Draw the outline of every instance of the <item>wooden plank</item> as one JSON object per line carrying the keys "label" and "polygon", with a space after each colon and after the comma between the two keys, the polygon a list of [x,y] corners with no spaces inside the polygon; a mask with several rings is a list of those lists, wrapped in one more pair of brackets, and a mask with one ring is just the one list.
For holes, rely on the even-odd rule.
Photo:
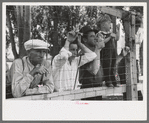
{"label": "wooden plank", "polygon": [[85,93],[81,92],[83,93],[78,93],[74,95],[74,100],[79,100],[85,97]]}
{"label": "wooden plank", "polygon": [[80,93],[84,92],[84,89],[80,89],[78,90],[73,90],[69,93],[73,94]]}
{"label": "wooden plank", "polygon": [[58,94],[59,96],[64,95],[69,95],[70,93],[70,91],[62,91],[64,92],[59,92]]}
{"label": "wooden plank", "polygon": [[52,97],[51,100],[64,100],[64,96],[58,96],[56,97]]}
{"label": "wooden plank", "polygon": [[[23,96],[25,97],[15,98],[11,98],[7,100],[12,100],[10,99],[15,100],[32,100],[32,97],[30,96]],[[35,96],[35,95],[34,94],[34,96]]]}
{"label": "wooden plank", "polygon": [[73,95],[75,94],[71,94],[67,95],[64,95],[63,101],[64,100],[73,100],[75,96]]}
{"label": "wooden plank", "polygon": [[55,97],[59,96],[59,92],[53,92],[55,93],[47,94],[47,98]]}
{"label": "wooden plank", "polygon": [[136,58],[136,50],[135,35],[135,14],[132,14],[131,19],[132,23],[131,21],[131,28],[132,26],[131,32],[132,36],[131,34],[132,40],[131,42],[132,46],[132,60],[131,64],[132,70],[132,82],[131,80],[132,87],[131,92],[132,90],[132,100],[138,100],[137,84],[138,81],[137,80],[137,73]]}
{"label": "wooden plank", "polygon": [[85,94],[85,98],[92,97],[93,97],[97,96],[95,91],[90,91],[92,92],[86,92]]}
{"label": "wooden plank", "polygon": [[125,34],[126,38],[125,37],[126,42],[126,46],[129,46],[130,48],[130,55],[129,53],[126,57],[126,85],[127,83],[126,90],[126,94],[127,100],[138,100],[137,85],[137,80],[136,65],[136,51],[134,38],[135,34],[135,15],[129,15],[128,19],[124,21],[125,30]]}
{"label": "wooden plank", "polygon": [[44,94],[41,95],[31,96],[31,100],[45,100],[44,95]]}
{"label": "wooden plank", "polygon": [[[126,93],[126,85],[124,84],[119,87],[110,88],[108,87],[93,88],[83,89],[84,91],[81,90],[80,93],[77,89],[76,92],[78,93],[71,93],[71,91],[67,93],[64,93],[67,95],[62,94],[64,95],[59,95],[58,92],[57,92],[50,94],[46,94],[36,95],[26,96],[19,98],[11,98],[6,100],[79,100],[83,98],[90,97],[98,96],[102,96],[105,97],[103,96],[116,95],[122,95],[125,91]],[[143,83],[138,83],[137,86],[137,90],[142,92],[143,95]],[[91,90],[93,91],[90,91]]]}
{"label": "wooden plank", "polygon": [[117,17],[122,18],[123,17],[123,13],[124,11],[117,9],[108,7],[100,6],[99,9],[101,11],[104,13],[106,13]]}

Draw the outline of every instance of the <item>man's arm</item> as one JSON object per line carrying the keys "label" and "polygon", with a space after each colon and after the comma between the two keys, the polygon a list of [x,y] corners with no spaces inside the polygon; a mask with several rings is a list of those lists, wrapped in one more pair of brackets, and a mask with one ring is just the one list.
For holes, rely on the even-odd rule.
{"label": "man's arm", "polygon": [[65,41],[65,45],[64,46],[61,50],[59,54],[54,57],[56,58],[54,58],[52,63],[52,67],[54,71],[61,68],[66,62],[68,59],[72,54],[69,50],[69,46],[71,42],[72,42],[76,39],[76,35],[75,32],[71,31],[69,32],[68,32],[67,36],[67,40]]}
{"label": "man's arm", "polygon": [[[95,55],[97,54],[92,51],[87,47],[83,44],[81,42],[81,34],[78,34],[78,46],[79,46],[81,50],[84,54],[84,55],[80,57],[82,57],[80,62],[79,66],[81,66],[95,59],[97,55]],[[78,60],[79,60],[79,59],[78,58]]]}
{"label": "man's arm", "polygon": [[106,43],[111,39],[111,35],[110,37],[104,39],[104,43]]}
{"label": "man's arm", "polygon": [[23,72],[22,61],[19,59],[18,59],[14,61],[11,67],[11,73],[12,89],[12,93],[14,97],[20,97],[24,95],[25,95],[25,91],[29,88],[31,82],[33,81],[34,77],[28,73],[25,75],[23,75],[23,74],[22,70]]}
{"label": "man's arm", "polygon": [[43,74],[42,84],[44,85],[39,85],[36,87],[32,89],[27,89],[26,91],[26,95],[38,94],[47,93],[52,93],[54,90],[54,86],[52,72],[50,64],[46,64],[45,68],[46,67],[48,71],[48,73],[47,74]]}
{"label": "man's arm", "polygon": [[46,64],[47,62],[46,66],[48,70],[48,74],[46,74],[48,75],[44,74],[43,78],[42,82],[43,80],[43,85],[46,86],[44,87],[48,89],[48,92],[52,93],[54,90],[54,83],[52,74],[52,70],[51,66],[47,61]]}
{"label": "man's arm", "polygon": [[96,48],[95,51],[95,52],[97,55],[97,56],[90,65],[90,68],[89,66],[88,70],[91,74],[96,75],[100,67],[100,50]]}
{"label": "man's arm", "polygon": [[100,67],[100,52],[103,47],[105,47],[105,44],[103,39],[101,35],[99,33],[99,37],[98,35],[97,40],[95,50],[94,52],[98,55],[97,56],[93,61],[88,68],[88,70],[91,74],[96,75]]}
{"label": "man's arm", "polygon": [[107,43],[111,38],[115,38],[116,41],[118,41],[120,36],[120,25],[119,23],[116,27],[116,35],[115,33],[111,33],[111,35],[103,40],[105,41],[103,42]]}
{"label": "man's arm", "polygon": [[[30,86],[34,79],[34,75],[35,73],[39,73],[41,72],[42,74],[46,72],[47,70],[48,72],[48,67],[40,67],[42,66],[34,68],[31,72],[24,75],[23,73],[22,62],[19,58],[17,61],[16,59],[12,65],[11,71],[12,83],[12,93],[14,97],[19,97],[30,94],[38,94],[44,90],[45,89],[43,89],[36,87],[32,88],[34,89],[29,89]],[[48,93],[53,92],[54,87],[53,80],[51,80],[51,79],[52,75],[51,75],[51,71],[49,74],[49,71],[46,75],[47,77],[48,79],[46,80],[50,80],[46,83],[47,86],[41,88],[45,88],[46,92]],[[49,77],[48,77],[50,74],[51,76],[51,77]],[[38,83],[33,83],[36,84]]]}
{"label": "man's arm", "polygon": [[68,59],[72,54],[71,52],[66,49],[65,48],[64,46],[60,51],[59,54],[55,56],[52,62],[52,66],[53,70],[58,69],[59,69],[65,64]]}

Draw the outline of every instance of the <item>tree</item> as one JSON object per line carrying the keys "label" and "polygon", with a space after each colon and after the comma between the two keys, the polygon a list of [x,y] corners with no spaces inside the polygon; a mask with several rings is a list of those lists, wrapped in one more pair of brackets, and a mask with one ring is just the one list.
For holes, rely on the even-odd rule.
{"label": "tree", "polygon": [[7,6],[6,9],[6,13],[7,17],[6,20],[7,18],[6,25],[8,27],[9,31],[6,30],[6,38],[7,42],[6,45],[8,46],[10,42],[12,46],[12,51],[14,55],[15,58],[18,58],[19,57],[17,51],[16,50],[14,36],[16,33],[16,31],[14,31],[12,25],[16,26],[14,25],[16,25],[15,21],[16,23],[15,12],[15,7],[13,6]]}
{"label": "tree", "polygon": [[[12,46],[12,51],[14,55],[15,58],[22,57],[26,54],[25,52],[24,45],[23,45],[25,41],[31,38],[32,39],[41,39],[53,45],[51,49],[51,55],[54,56],[58,53],[60,49],[63,45],[66,38],[66,36],[67,32],[73,29],[78,31],[79,29],[85,25],[90,25],[94,28],[97,28],[97,21],[101,14],[101,12],[98,6],[30,6],[32,7],[26,6],[8,6],[6,7],[7,15],[7,22],[6,26],[10,30],[6,30],[6,37],[7,43],[6,41],[7,47],[10,42],[11,42]],[[137,22],[140,22],[143,14],[143,7],[132,7],[134,6],[130,7],[130,11],[135,11],[137,12],[136,19]],[[16,39],[18,39],[19,52],[16,51]],[[117,6],[114,8],[122,10],[125,6]]]}
{"label": "tree", "polygon": [[31,29],[32,33],[32,38],[40,38],[52,44],[53,46],[52,50],[51,51],[52,56],[54,56],[58,53],[64,42],[67,32],[73,29],[73,27],[77,24],[79,16],[79,6],[33,6],[31,10],[32,20],[32,25]]}
{"label": "tree", "polygon": [[[9,31],[6,30],[6,37],[7,43],[6,43],[8,47],[9,42],[11,42],[12,47],[12,51],[14,55],[15,60],[16,58],[20,58],[24,56],[26,54],[24,46],[24,42],[28,40],[29,38],[30,40],[30,7],[28,6],[7,6],[6,9],[7,19],[6,23],[7,22],[6,26],[9,28]],[[16,47],[16,40],[15,42],[16,37],[17,37],[19,45],[19,52],[17,52]]]}

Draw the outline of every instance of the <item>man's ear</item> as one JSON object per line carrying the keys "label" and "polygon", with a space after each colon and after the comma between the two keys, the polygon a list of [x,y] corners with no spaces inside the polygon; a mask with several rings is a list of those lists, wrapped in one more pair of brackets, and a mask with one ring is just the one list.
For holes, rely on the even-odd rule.
{"label": "man's ear", "polygon": [[87,39],[85,38],[82,39],[84,44],[85,43],[87,42]]}

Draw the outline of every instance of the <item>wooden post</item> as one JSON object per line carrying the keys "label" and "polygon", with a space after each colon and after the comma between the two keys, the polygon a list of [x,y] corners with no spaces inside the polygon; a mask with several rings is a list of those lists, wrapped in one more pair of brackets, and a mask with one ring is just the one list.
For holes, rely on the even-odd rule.
{"label": "wooden post", "polygon": [[[116,33],[116,16],[112,16],[113,29],[113,33]],[[115,7],[113,7],[111,8],[115,9]]]}
{"label": "wooden post", "polygon": [[53,41],[53,45],[52,54],[53,57],[58,54],[60,48],[58,42],[58,34],[57,30],[58,24],[58,15],[56,5],[54,8],[55,12],[53,22],[54,20],[54,31],[53,29],[51,40]]}
{"label": "wooden post", "polygon": [[23,6],[16,6],[17,12],[17,20],[18,28],[18,32],[19,46],[19,57],[23,55],[21,55],[22,53],[22,47],[23,37],[24,29],[23,16],[24,16],[23,13]]}
{"label": "wooden post", "polygon": [[137,84],[137,80],[136,65],[136,55],[135,38],[135,15],[131,13],[127,18],[128,19],[124,20],[125,38],[126,42],[126,46],[130,47],[130,52],[126,57],[126,62],[125,60],[126,66],[126,96],[127,100],[138,100]]}
{"label": "wooden post", "polygon": [[12,51],[15,59],[19,57],[16,49],[15,40],[13,34],[13,30],[10,17],[10,13],[8,12],[6,13],[7,17],[7,21],[6,21],[8,25],[10,35],[10,39],[12,47]]}
{"label": "wooden post", "polygon": [[31,24],[29,23],[31,23],[30,16],[30,6],[16,6],[17,14],[17,18],[18,30],[19,46],[19,57],[21,58],[26,55],[26,51],[24,47],[24,42],[30,39],[30,28]]}
{"label": "wooden post", "polygon": [[24,29],[23,42],[24,42],[30,39],[30,27],[31,29],[30,25],[31,26],[30,22],[31,24],[30,11],[30,6],[25,6],[25,10],[24,19]]}
{"label": "wooden post", "polygon": [[23,40],[21,49],[22,51],[20,55],[20,57],[22,57],[26,55],[26,51],[24,45],[25,42],[30,39],[30,35],[31,29],[30,31],[31,26],[31,22],[30,13],[30,6],[25,6],[24,19],[24,27],[23,31],[24,29]]}
{"label": "wooden post", "polygon": [[[116,16],[112,16],[113,29],[113,33],[117,34],[116,33],[116,19],[117,17]],[[115,55],[117,56],[117,41],[114,42],[115,46],[115,52],[116,54]],[[112,8],[115,9],[115,7]],[[115,68],[114,67],[114,69],[115,69]]]}

